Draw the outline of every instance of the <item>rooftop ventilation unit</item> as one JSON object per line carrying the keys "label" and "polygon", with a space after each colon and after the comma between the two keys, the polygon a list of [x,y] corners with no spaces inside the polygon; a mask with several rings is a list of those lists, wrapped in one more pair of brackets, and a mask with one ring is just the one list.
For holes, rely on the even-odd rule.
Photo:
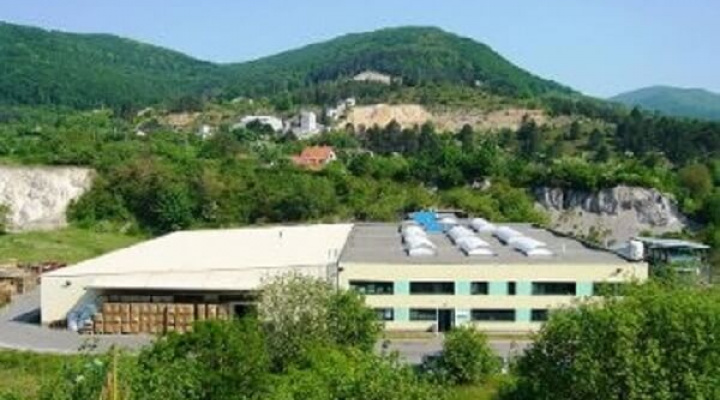
{"label": "rooftop ventilation unit", "polygon": [[473,231],[463,226],[456,226],[447,231],[448,236],[455,244],[459,238],[470,236],[474,236]]}
{"label": "rooftop ventilation unit", "polygon": [[402,226],[401,232],[402,230],[402,234],[404,237],[411,236],[427,236],[426,232],[420,226],[414,225],[408,225],[403,227]]}
{"label": "rooftop ventilation unit", "polygon": [[471,256],[494,256],[495,254],[491,249],[484,247],[471,248],[467,248],[464,246],[460,246],[460,248],[466,255]]}
{"label": "rooftop ventilation unit", "polygon": [[456,243],[461,251],[462,251],[469,256],[482,255],[488,256],[496,254],[489,248],[489,244],[481,239],[474,236],[467,236],[459,239]]}
{"label": "rooftop ventilation unit", "polygon": [[406,236],[402,239],[404,239],[405,247],[409,249],[423,247],[434,250],[436,248],[435,244],[431,242],[428,238],[423,236],[416,235],[414,236]]}
{"label": "rooftop ventilation unit", "polygon": [[502,226],[494,230],[493,235],[501,241],[506,244],[511,244],[514,238],[524,237],[523,234],[516,230],[506,226]]}
{"label": "rooftop ventilation unit", "polygon": [[494,224],[482,218],[476,218],[471,221],[470,225],[476,232],[483,233],[490,233],[494,232],[497,228]]}
{"label": "rooftop ventilation unit", "polygon": [[491,246],[488,243],[481,239],[476,236],[464,236],[455,241],[456,245],[460,247],[476,248],[483,247],[487,248]]}
{"label": "rooftop ventilation unit", "polygon": [[544,256],[553,255],[552,251],[546,248],[546,243],[527,237],[517,237],[512,239],[512,246],[517,250],[528,256]]}
{"label": "rooftop ventilation unit", "polygon": [[417,247],[415,248],[408,248],[407,251],[408,256],[413,257],[432,256],[436,254],[434,249],[423,247]]}

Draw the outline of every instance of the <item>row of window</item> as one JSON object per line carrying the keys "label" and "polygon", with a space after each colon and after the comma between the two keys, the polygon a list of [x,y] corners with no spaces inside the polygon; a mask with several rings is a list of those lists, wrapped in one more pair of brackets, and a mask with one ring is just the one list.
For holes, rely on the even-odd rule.
{"label": "row of window", "polygon": [[[516,319],[516,309],[473,309],[469,311],[471,321],[492,322],[514,322]],[[409,321],[438,321],[438,310],[425,308],[411,308],[409,311]],[[375,310],[379,320],[386,321],[394,321],[394,310],[391,308],[376,308]],[[542,322],[547,320],[548,316],[548,309],[531,309],[530,320],[534,322]]]}
{"label": "row of window", "polygon": [[[531,295],[576,296],[577,285],[573,282],[533,282],[531,286]],[[455,295],[455,283],[451,281],[436,281],[434,282],[410,282],[409,289],[409,294],[422,295]],[[363,294],[374,295],[390,295],[394,294],[394,287],[393,282],[379,281],[350,281],[350,287],[355,290]],[[489,282],[470,282],[470,295],[489,295]],[[597,283],[594,286],[594,292],[598,294],[604,292],[603,294],[607,294],[607,288],[619,284]],[[516,295],[517,291],[516,282],[508,282],[507,291],[508,295]],[[617,292],[616,288],[611,292]]]}

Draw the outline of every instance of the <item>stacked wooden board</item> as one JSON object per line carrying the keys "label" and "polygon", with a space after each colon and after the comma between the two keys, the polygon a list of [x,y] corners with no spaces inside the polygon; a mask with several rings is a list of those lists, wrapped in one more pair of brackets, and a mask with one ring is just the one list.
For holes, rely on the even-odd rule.
{"label": "stacked wooden board", "polygon": [[101,312],[94,315],[93,322],[93,333],[98,334],[136,334],[140,333],[159,334],[169,332],[178,332],[183,333],[191,330],[194,321],[213,320],[226,320],[230,318],[230,307],[226,304],[190,304],[147,302],[106,302],[102,304]]}

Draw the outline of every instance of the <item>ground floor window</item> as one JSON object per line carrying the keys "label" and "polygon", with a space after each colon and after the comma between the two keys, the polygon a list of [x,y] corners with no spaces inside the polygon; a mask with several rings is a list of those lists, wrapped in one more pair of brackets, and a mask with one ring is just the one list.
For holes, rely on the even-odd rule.
{"label": "ground floor window", "polygon": [[546,309],[534,309],[532,310],[531,311],[531,321],[536,322],[542,322],[547,321],[548,317],[548,310]]}
{"label": "ground floor window", "polygon": [[471,295],[488,295],[489,291],[489,287],[488,282],[472,282],[471,285]]}
{"label": "ground floor window", "polygon": [[374,295],[385,294],[392,295],[394,290],[393,289],[393,282],[377,281],[350,281],[349,284],[351,289],[355,290],[361,294]]}
{"label": "ground floor window", "polygon": [[471,312],[471,321],[515,321],[515,309],[472,309]]}
{"label": "ground floor window", "polygon": [[409,316],[410,321],[437,321],[437,309],[410,309]]}
{"label": "ground floor window", "polygon": [[563,296],[567,295],[574,296],[576,293],[576,282],[532,282],[532,295],[556,295]]}
{"label": "ground floor window", "polygon": [[393,308],[376,308],[375,311],[378,319],[382,321],[393,321],[394,319],[394,312]]}

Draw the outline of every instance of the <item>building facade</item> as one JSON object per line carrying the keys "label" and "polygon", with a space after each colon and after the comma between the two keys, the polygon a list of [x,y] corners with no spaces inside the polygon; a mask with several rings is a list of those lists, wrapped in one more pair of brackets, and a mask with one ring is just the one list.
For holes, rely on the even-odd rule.
{"label": "building facade", "polygon": [[[255,228],[177,232],[43,275],[41,316],[43,323],[49,324],[68,319],[70,315],[84,315],[75,325],[92,324],[91,315],[82,310],[108,310],[98,318],[107,325],[109,314],[117,325],[103,332],[141,333],[150,327],[185,327],[207,307],[215,307],[242,315],[268,276],[295,271],[328,280],[339,287],[359,291],[385,324],[386,329],[398,331],[445,331],[454,326],[468,324],[485,331],[504,332],[525,332],[537,330],[552,310],[573,305],[598,294],[601,288],[633,281],[642,281],[648,278],[648,263],[629,260],[609,251],[588,247],[578,241],[526,224],[509,224],[504,226],[474,225],[476,221],[460,220],[431,213],[421,213],[412,223],[392,224],[381,223],[280,226]],[[181,316],[169,314],[175,302],[184,310],[195,310]],[[167,311],[142,314],[160,307]]]}

